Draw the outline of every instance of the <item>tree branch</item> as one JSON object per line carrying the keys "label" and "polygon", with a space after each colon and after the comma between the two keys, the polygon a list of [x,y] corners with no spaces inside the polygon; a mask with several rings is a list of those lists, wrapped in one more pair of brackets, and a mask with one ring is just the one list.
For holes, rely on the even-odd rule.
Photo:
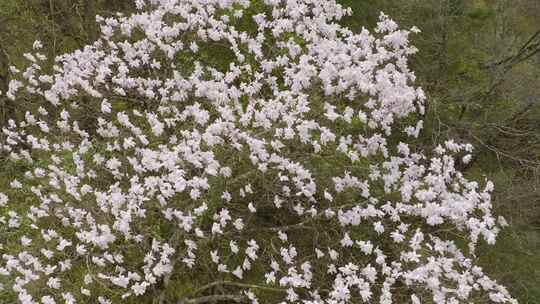
{"label": "tree branch", "polygon": [[237,303],[241,303],[246,301],[246,297],[245,296],[237,295],[209,295],[191,299],[183,299],[176,303],[179,304],[192,304],[211,303],[223,301],[231,301]]}
{"label": "tree branch", "polygon": [[192,294],[196,294],[213,287],[215,286],[226,285],[239,287],[257,289],[270,291],[281,292],[286,292],[286,290],[281,288],[277,288],[264,286],[259,285],[242,283],[227,281],[215,281],[203,286],[194,292]]}

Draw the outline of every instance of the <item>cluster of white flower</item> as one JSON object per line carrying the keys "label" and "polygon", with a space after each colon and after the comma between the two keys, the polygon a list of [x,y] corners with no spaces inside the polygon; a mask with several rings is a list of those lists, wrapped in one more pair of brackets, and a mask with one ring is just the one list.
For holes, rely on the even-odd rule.
{"label": "cluster of white flower", "polygon": [[[11,69],[20,77],[11,81],[6,97],[31,99],[36,107],[5,125],[0,149],[17,168],[25,168],[0,194],[0,289],[21,303],[120,303],[127,298],[159,294],[162,301],[179,302],[163,290],[179,285],[231,284],[224,290],[253,303],[468,303],[478,300],[496,303],[516,303],[504,287],[487,277],[476,263],[475,245],[482,240],[492,244],[505,219],[492,216],[490,194],[494,185],[469,181],[455,168],[455,160],[469,161],[472,146],[449,141],[426,153],[399,140],[420,135],[426,95],[414,85],[415,77],[406,60],[417,50],[409,44],[408,35],[418,29],[402,30],[383,13],[374,32],[363,29],[357,34],[336,23],[352,12],[330,0],[136,0],[137,13],[97,19],[101,27],[101,38],[91,45],[56,58],[52,73],[42,71],[41,43],[36,42],[26,70]],[[467,242],[455,243],[455,234]],[[197,297],[187,292],[181,297]]]}

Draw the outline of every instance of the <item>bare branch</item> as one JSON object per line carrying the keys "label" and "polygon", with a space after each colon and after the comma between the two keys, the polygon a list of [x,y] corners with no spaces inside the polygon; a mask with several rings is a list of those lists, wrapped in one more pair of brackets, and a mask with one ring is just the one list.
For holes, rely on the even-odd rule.
{"label": "bare branch", "polygon": [[237,295],[209,295],[191,299],[185,299],[181,300],[176,304],[192,304],[209,303],[213,303],[223,301],[231,301],[236,303],[240,303],[245,302],[247,298],[245,296]]}
{"label": "bare branch", "polygon": [[223,285],[233,286],[245,288],[248,288],[264,290],[278,292],[286,292],[286,289],[270,287],[252,284],[241,283],[237,282],[225,281],[215,281],[203,286],[194,292],[192,294],[196,294],[213,287]]}

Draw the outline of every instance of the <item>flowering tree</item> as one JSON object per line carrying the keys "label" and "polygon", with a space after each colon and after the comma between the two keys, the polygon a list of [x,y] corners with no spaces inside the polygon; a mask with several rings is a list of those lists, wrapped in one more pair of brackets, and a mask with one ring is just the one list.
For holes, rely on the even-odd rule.
{"label": "flowering tree", "polygon": [[469,181],[455,167],[456,158],[468,163],[473,146],[449,141],[427,152],[411,143],[421,132],[425,98],[423,91],[414,86],[415,74],[409,70],[407,58],[417,50],[409,44],[408,35],[418,29],[402,30],[383,13],[375,30],[355,33],[335,22],[352,13],[331,0],[136,0],[137,14],[97,19],[101,27],[100,39],[82,49],[55,58],[53,71],[46,71],[40,42],[36,42],[24,69],[11,68],[19,76],[10,83],[6,96],[15,101],[30,100],[32,105],[22,117],[13,117],[3,129],[2,151],[13,176],[3,178],[6,191],[0,195],[0,278],[3,303],[195,303],[218,302],[278,303],[515,303],[504,287],[487,277],[475,263],[477,242],[493,243],[505,219],[492,216],[490,199],[493,183]]}

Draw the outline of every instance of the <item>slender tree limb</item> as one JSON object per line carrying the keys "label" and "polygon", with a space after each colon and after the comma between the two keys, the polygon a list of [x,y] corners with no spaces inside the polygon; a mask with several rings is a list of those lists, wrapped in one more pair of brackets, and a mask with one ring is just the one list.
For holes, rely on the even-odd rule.
{"label": "slender tree limb", "polygon": [[196,294],[208,289],[216,286],[220,286],[224,285],[240,287],[245,288],[249,288],[262,290],[278,292],[286,292],[286,290],[281,288],[277,288],[258,285],[235,282],[229,281],[215,281],[203,286],[192,293]]}
{"label": "slender tree limb", "polygon": [[193,304],[212,303],[224,301],[231,301],[237,303],[241,303],[246,302],[246,298],[245,296],[237,295],[209,295],[191,299],[183,299],[177,302],[177,304]]}

